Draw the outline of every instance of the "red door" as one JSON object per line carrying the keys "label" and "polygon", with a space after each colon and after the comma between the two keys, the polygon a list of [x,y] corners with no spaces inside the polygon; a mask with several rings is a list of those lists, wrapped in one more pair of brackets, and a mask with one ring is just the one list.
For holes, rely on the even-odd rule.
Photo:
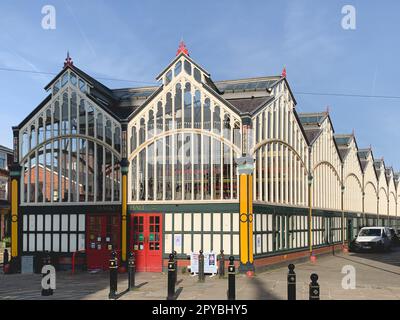
{"label": "red door", "polygon": [[134,251],[136,260],[136,270],[139,272],[162,272],[162,214],[133,214],[131,221],[131,248]]}
{"label": "red door", "polygon": [[119,257],[120,229],[119,216],[115,215],[88,215],[87,218],[86,247],[87,263],[88,269],[100,269],[107,270],[112,249],[116,250]]}

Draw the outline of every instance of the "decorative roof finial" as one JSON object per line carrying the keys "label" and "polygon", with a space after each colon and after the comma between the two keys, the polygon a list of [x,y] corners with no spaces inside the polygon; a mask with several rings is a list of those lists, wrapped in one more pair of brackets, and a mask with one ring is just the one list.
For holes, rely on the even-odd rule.
{"label": "decorative roof finial", "polygon": [[355,135],[355,129],[353,127],[352,134],[354,137]]}
{"label": "decorative roof finial", "polygon": [[286,78],[287,75],[286,68],[284,65],[281,75],[282,77]]}
{"label": "decorative roof finial", "polygon": [[187,48],[183,40],[183,38],[182,38],[179,44],[179,45],[176,55],[177,57],[181,52],[182,54],[182,52],[188,56],[189,56],[189,53]]}
{"label": "decorative roof finial", "polygon": [[326,108],[326,113],[329,114],[330,112],[330,108],[329,104]]}
{"label": "decorative roof finial", "polygon": [[67,66],[72,66],[73,64],[73,62],[69,54],[69,51],[67,51],[67,56],[64,63],[64,68]]}

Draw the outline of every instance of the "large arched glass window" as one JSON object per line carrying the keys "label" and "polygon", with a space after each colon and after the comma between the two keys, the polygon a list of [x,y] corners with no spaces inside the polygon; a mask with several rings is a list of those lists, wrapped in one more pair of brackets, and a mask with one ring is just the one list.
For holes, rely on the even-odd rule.
{"label": "large arched glass window", "polygon": [[140,121],[139,138],[139,145],[140,145],[145,142],[145,138],[146,134],[145,129],[145,120],[143,117]]}
{"label": "large arched glass window", "polygon": [[[95,201],[102,202],[120,201],[120,170],[119,166],[121,147],[121,125],[98,106],[88,105],[87,110],[85,106],[88,102],[86,97],[75,91],[70,92],[71,88],[65,85],[54,99],[44,106],[26,127],[22,128],[20,138],[22,140],[20,153],[21,157],[20,162],[24,169],[24,184],[21,184],[21,203],[62,203],[91,202]],[[106,143],[96,141],[97,137]],[[60,107],[59,100],[60,96],[62,102]]]}
{"label": "large arched glass window", "polygon": [[133,126],[131,130],[130,149],[131,154],[136,148],[137,146],[137,137],[136,126]]}

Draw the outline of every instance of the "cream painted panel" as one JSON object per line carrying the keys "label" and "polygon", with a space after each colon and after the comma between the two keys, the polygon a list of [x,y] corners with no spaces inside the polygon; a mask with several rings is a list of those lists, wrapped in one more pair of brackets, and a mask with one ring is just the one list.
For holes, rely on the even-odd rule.
{"label": "cream painted panel", "polygon": [[164,251],[165,253],[169,253],[172,252],[171,242],[172,240],[172,235],[170,234],[165,234],[164,243]]}
{"label": "cream painted panel", "polygon": [[230,221],[231,215],[228,213],[224,213],[223,216],[223,231],[231,231]]}
{"label": "cream painted panel", "polygon": [[202,246],[201,239],[201,235],[197,234],[194,234],[193,236],[194,238],[193,251],[197,253],[202,249],[201,246]]}
{"label": "cream painted panel", "polygon": [[182,214],[180,213],[175,213],[174,216],[174,230],[177,231],[182,231]]}
{"label": "cream painted panel", "polygon": [[[166,213],[165,216],[165,231],[172,231],[172,214],[168,213]],[[171,251],[167,251],[165,252],[169,252]]]}
{"label": "cream painted panel", "polygon": [[201,215],[200,213],[196,213],[193,215],[194,225],[194,231],[201,231]]}
{"label": "cream painted panel", "polygon": [[229,235],[223,235],[223,247],[225,254],[231,254],[231,246],[230,242],[231,236]]}
{"label": "cream painted panel", "polygon": [[209,234],[203,234],[203,251],[205,252],[209,252],[211,249],[211,235]]}
{"label": "cream painted panel", "polygon": [[221,231],[221,222],[220,224],[221,214],[219,213],[214,213],[213,216],[213,230],[216,231]]}
{"label": "cream painted panel", "polygon": [[184,216],[184,231],[191,231],[191,214],[185,213]]}
{"label": "cream painted panel", "polygon": [[191,250],[191,239],[193,237],[189,234],[184,234],[184,253],[187,254],[191,254],[189,253],[193,250]]}
{"label": "cream painted panel", "polygon": [[234,232],[238,232],[239,230],[239,213],[233,213],[233,222],[232,231]]}
{"label": "cream painted panel", "polygon": [[239,255],[240,244],[239,235],[233,235],[233,255]]}
{"label": "cream painted panel", "polygon": [[213,237],[213,251],[219,253],[220,253],[221,247],[221,238],[219,234],[214,234]]}
{"label": "cream painted panel", "polygon": [[209,213],[204,213],[203,216],[203,231],[205,232],[207,231],[211,231],[211,214]]}

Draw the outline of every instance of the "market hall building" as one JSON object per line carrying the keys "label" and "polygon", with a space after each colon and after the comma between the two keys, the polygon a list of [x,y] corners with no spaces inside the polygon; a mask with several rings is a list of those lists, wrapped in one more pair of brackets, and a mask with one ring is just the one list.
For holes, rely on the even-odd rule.
{"label": "market hall building", "polygon": [[[68,56],[61,71],[45,88],[48,95],[19,125],[14,127],[14,161],[11,171],[12,180],[11,223],[12,245],[11,254],[17,267],[22,256],[35,256],[45,251],[50,251],[54,263],[60,267],[70,266],[72,253],[79,251],[84,252],[86,266],[90,269],[106,268],[111,250],[115,248],[121,261],[125,262],[130,251],[135,251],[137,271],[161,271],[172,251],[176,250],[180,266],[187,265],[190,252],[211,251],[235,256],[243,271],[290,259],[330,250],[335,246],[342,246],[362,225],[398,225],[399,176],[381,160],[375,159],[371,148],[359,149],[354,134],[336,135],[328,112],[297,114],[296,101],[286,77],[286,69],[281,75],[213,82],[208,72],[190,57],[185,45],[181,43],[175,58],[157,77],[160,85],[122,89],[110,89],[76,67]],[[253,158],[252,174],[238,174],[238,158]]]}

